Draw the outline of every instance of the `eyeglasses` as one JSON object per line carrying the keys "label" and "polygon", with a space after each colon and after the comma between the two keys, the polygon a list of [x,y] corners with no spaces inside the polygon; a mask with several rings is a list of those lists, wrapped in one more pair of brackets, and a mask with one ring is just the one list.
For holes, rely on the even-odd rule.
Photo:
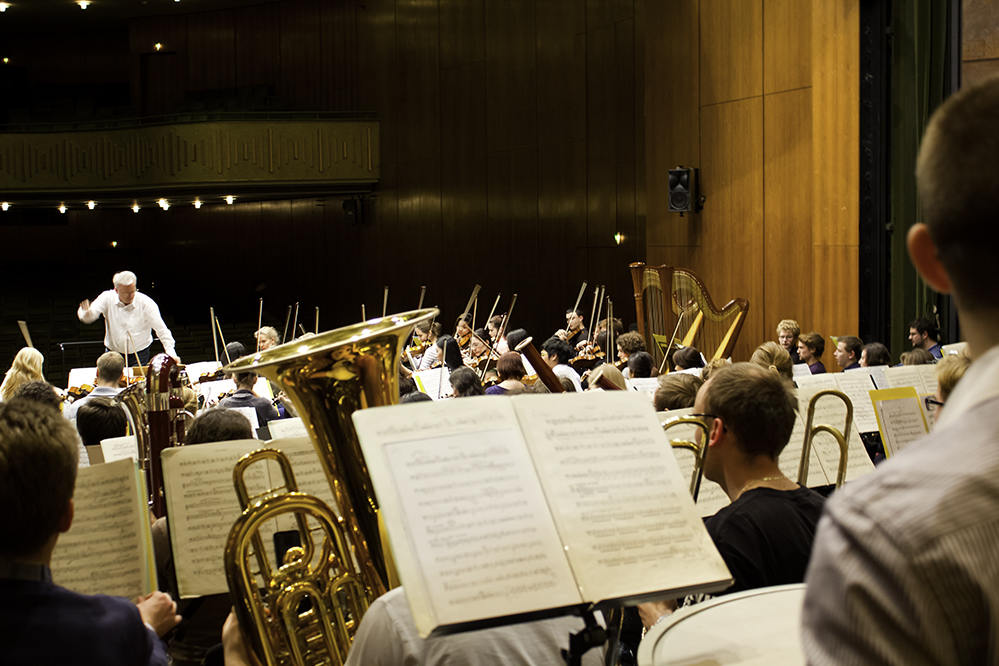
{"label": "eyeglasses", "polygon": [[933,412],[940,408],[944,406],[945,403],[934,398],[927,395],[924,399],[924,404],[927,411]]}

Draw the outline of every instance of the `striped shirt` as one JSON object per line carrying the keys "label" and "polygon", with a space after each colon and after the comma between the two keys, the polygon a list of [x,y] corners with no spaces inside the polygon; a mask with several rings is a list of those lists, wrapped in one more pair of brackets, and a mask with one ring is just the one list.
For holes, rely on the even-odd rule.
{"label": "striped shirt", "polygon": [[999,346],[975,362],[948,400],[934,432],[834,496],[828,503],[821,519],[806,579],[807,589],[803,613],[803,644],[809,664],[999,664],[999,370]]}

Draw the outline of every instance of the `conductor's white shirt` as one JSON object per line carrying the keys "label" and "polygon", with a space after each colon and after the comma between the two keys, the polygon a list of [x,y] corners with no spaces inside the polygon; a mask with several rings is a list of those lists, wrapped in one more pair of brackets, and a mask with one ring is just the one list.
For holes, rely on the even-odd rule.
{"label": "conductor's white shirt", "polygon": [[124,355],[143,350],[152,344],[151,330],[155,331],[167,354],[176,358],[175,340],[163,320],[157,305],[151,298],[140,292],[136,292],[133,301],[128,305],[122,304],[114,290],[108,290],[100,294],[91,305],[89,311],[78,308],[78,318],[85,323],[93,323],[99,316],[104,315],[106,325],[105,346]]}

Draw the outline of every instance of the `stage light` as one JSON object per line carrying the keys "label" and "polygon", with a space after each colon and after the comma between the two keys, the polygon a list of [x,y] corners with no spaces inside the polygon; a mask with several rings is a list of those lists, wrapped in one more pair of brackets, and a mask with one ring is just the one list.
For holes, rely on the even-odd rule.
{"label": "stage light", "polygon": [[90,0],[77,0],[77,4],[80,8],[85,10],[91,3]]}
{"label": "stage light", "polygon": [[134,213],[138,213],[140,209],[140,207],[137,202],[133,202],[133,206],[132,204],[131,209]]}
{"label": "stage light", "polygon": [[10,206],[9,202],[3,201],[5,202],[0,202],[0,210],[4,211],[8,210]]}
{"label": "stage light", "polygon": [[67,210],[67,208],[64,203],[61,203],[58,209],[61,214],[65,214]]}
{"label": "stage light", "polygon": [[91,201],[88,201],[86,205],[87,205],[88,209],[93,210],[97,207],[97,202],[93,200],[89,200]]}
{"label": "stage light", "polygon": [[0,13],[6,12],[7,9],[11,6],[10,3],[4,2],[0,2]]}
{"label": "stage light", "polygon": [[201,208],[203,202],[200,201],[200,198],[196,198],[193,202],[193,206],[197,209]]}
{"label": "stage light", "polygon": [[164,210],[168,210],[170,206],[168,200],[164,198],[160,198],[157,202],[160,207]]}
{"label": "stage light", "polygon": [[235,201],[235,197],[232,195],[227,195],[226,197],[225,195],[225,200],[228,205],[232,205]]}
{"label": "stage light", "polygon": [[112,248],[116,248],[118,244],[117,241],[111,241],[110,245],[111,245]]}
{"label": "stage light", "polygon": [[153,45],[154,51],[158,51],[162,50],[163,46],[163,44],[159,42],[158,42]]}

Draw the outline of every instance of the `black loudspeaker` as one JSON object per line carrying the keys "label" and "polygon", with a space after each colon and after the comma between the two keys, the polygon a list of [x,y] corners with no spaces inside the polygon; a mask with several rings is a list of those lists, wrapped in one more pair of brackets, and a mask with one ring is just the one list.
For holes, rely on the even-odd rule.
{"label": "black loudspeaker", "polygon": [[673,212],[695,212],[700,210],[700,204],[697,183],[698,169],[679,166],[668,171],[668,211]]}

